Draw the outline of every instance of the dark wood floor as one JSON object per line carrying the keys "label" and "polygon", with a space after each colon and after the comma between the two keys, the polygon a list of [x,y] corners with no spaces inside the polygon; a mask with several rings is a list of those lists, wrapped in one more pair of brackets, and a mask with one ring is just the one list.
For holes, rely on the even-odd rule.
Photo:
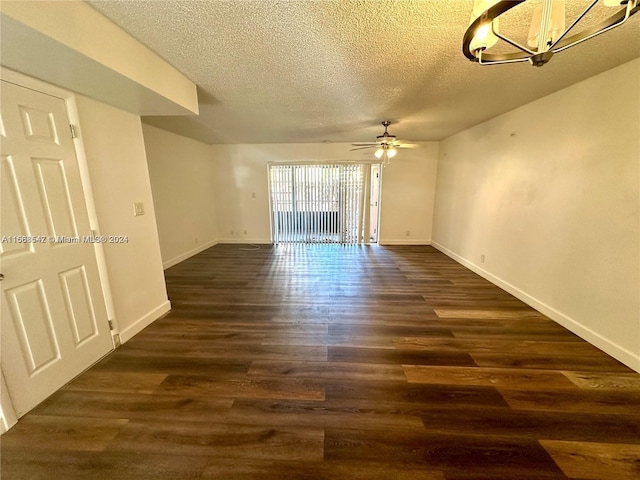
{"label": "dark wood floor", "polygon": [[449,479],[640,479],[640,375],[430,247],[262,246],[258,251],[238,245],[218,245],[166,271],[173,310],[23,418],[2,440],[2,479],[357,479]]}

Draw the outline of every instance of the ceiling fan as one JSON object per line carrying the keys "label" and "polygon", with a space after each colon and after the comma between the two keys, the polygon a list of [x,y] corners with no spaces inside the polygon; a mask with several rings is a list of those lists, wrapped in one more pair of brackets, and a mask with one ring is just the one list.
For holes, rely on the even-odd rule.
{"label": "ceiling fan", "polygon": [[383,121],[382,124],[384,127],[384,133],[376,137],[376,142],[364,143],[356,143],[351,145],[357,148],[354,148],[350,151],[372,148],[376,148],[374,155],[379,159],[383,157],[387,160],[395,156],[398,148],[416,148],[420,146],[416,144],[403,143],[397,140],[395,135],[388,134],[388,128],[392,122],[387,121]]}

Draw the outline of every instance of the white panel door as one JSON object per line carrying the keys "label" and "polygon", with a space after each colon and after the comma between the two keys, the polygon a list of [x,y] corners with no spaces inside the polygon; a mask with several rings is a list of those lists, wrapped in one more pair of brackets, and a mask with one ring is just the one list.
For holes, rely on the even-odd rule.
{"label": "white panel door", "polygon": [[0,229],[1,315],[1,361],[10,396],[17,414],[21,416],[113,349],[97,265],[94,245],[85,238],[90,236],[90,225],[64,100],[2,81],[0,127]]}

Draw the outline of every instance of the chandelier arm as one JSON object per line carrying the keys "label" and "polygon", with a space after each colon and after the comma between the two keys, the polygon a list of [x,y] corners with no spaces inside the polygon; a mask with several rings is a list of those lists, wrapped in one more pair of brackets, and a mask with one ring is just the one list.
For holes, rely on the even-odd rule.
{"label": "chandelier arm", "polygon": [[[513,53],[505,53],[495,54],[489,53],[485,50],[483,53],[483,64],[485,65],[489,64],[506,63],[513,63],[527,61],[530,57],[521,52]],[[478,58],[474,56],[474,61],[479,62]]]}
{"label": "chandelier arm", "polygon": [[482,60],[482,56],[483,51],[478,51],[478,63],[483,66],[490,65],[500,64],[515,63],[519,63],[523,62],[528,61],[528,57],[519,57],[514,54],[510,55],[514,58],[501,58],[507,56],[505,55],[500,56],[496,55],[489,55],[492,57],[496,57],[496,59],[487,61]]}
{"label": "chandelier arm", "polygon": [[563,42],[561,42],[560,46],[552,51],[555,53],[560,52],[576,45],[608,31],[625,23],[629,18],[640,10],[640,5],[638,5],[637,0],[630,0],[626,7],[597,25],[582,32],[568,38]]}
{"label": "chandelier arm", "polygon": [[492,26],[492,30],[493,32],[497,37],[522,51],[531,55],[535,55],[533,54],[537,53],[523,46],[503,35],[493,30],[493,24]]}
{"label": "chandelier arm", "polygon": [[582,12],[560,36],[549,48],[549,50],[553,50],[556,45],[571,31],[598,2],[600,0],[593,0],[591,4]]}

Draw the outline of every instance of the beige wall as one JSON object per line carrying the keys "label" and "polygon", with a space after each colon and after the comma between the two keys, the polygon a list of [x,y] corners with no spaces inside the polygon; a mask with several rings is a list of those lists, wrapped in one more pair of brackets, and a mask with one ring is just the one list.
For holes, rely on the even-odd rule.
{"label": "beige wall", "polygon": [[[123,341],[127,340],[169,310],[170,306],[167,296],[158,239],[155,214],[140,120],[138,116],[85,97],[77,96],[77,103],[80,125],[80,135],[84,144],[100,231],[102,235],[128,235],[128,244],[105,244],[105,257],[117,323]],[[146,214],[140,216],[133,216],[133,202],[143,202]]]}
{"label": "beige wall", "polygon": [[[270,242],[268,182],[268,162],[324,161],[371,161],[372,152],[350,152],[351,144],[338,143],[334,144],[267,144],[245,145],[211,145],[212,158],[218,169],[215,188],[218,211],[218,229],[221,242]],[[430,241],[437,158],[437,142],[428,142],[418,149],[400,151],[390,166],[383,171],[381,204],[380,243],[403,243],[424,244]],[[405,236],[408,229],[412,235]]]}
{"label": "beige wall", "polygon": [[453,136],[443,141],[440,148],[433,239],[436,246],[523,299],[592,343],[640,371],[640,212],[639,176],[640,168],[640,58]]}
{"label": "beige wall", "polygon": [[218,237],[214,185],[216,181],[216,164],[212,159],[209,145],[159,129],[155,127],[143,124],[143,130],[155,207],[160,245],[164,268],[171,266],[215,244]]}

